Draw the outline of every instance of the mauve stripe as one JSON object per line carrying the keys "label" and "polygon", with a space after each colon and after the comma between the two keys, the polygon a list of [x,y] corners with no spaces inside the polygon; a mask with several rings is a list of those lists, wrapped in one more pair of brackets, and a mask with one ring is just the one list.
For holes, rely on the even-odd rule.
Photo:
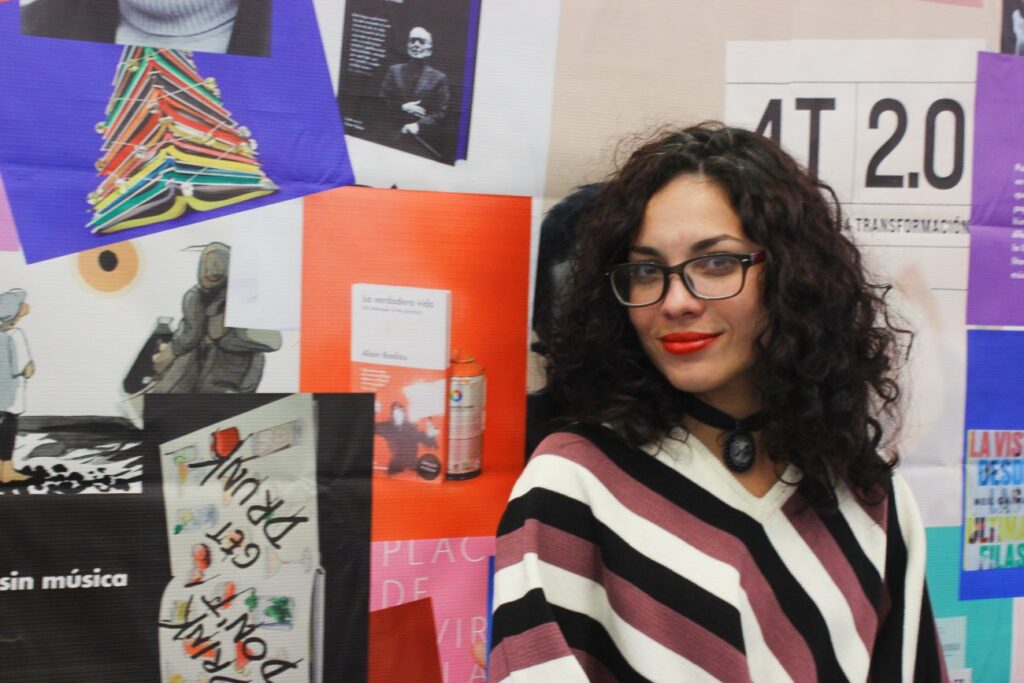
{"label": "mauve stripe", "polygon": [[[572,534],[534,520],[529,520],[521,528],[504,536],[507,550],[517,556],[534,550],[546,562],[601,585],[605,588],[610,604],[618,616],[651,639],[723,681],[749,681],[748,666],[745,655],[697,623],[659,602],[630,582],[607,569],[600,561],[601,549],[593,544]],[[537,539],[543,539],[543,547],[537,547]],[[611,624],[603,624],[609,630]]]}
{"label": "mauve stripe", "polygon": [[[786,615],[748,548],[737,538],[701,520],[640,483],[621,470],[587,439],[567,434],[567,438],[556,441],[562,450],[560,456],[578,464],[593,473],[615,498],[631,511],[666,530],[706,555],[735,567],[739,573],[741,585],[757,618],[765,642],[787,672],[794,680],[815,680],[817,670],[814,658],[806,641]],[[690,580],[700,583],[699,578],[690,576]]]}
{"label": "mauve stripe", "polygon": [[865,593],[855,573],[835,539],[818,516],[799,495],[794,495],[783,505],[783,510],[790,523],[811,549],[846,600],[851,610],[857,630],[869,654],[873,649],[878,623],[877,612]]}
{"label": "mauve stripe", "polygon": [[605,667],[601,661],[584,651],[572,648],[572,652],[581,665],[591,683],[619,683],[615,676]]}
{"label": "mauve stripe", "polygon": [[489,665],[489,679],[499,681],[513,672],[567,656],[570,652],[556,623],[550,622],[533,628],[513,636],[506,636],[491,653]]}

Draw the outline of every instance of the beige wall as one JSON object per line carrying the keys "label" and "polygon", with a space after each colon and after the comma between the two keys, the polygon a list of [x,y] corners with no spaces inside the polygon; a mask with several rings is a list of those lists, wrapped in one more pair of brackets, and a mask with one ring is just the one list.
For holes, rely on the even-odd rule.
{"label": "beige wall", "polygon": [[985,0],[982,9],[918,0],[727,0],[562,0],[546,189],[548,204],[578,184],[598,179],[610,169],[615,145],[626,135],[668,123],[688,123],[723,117],[724,97],[725,45],[728,40],[824,39],[983,38],[989,49],[998,49],[1001,0]]}

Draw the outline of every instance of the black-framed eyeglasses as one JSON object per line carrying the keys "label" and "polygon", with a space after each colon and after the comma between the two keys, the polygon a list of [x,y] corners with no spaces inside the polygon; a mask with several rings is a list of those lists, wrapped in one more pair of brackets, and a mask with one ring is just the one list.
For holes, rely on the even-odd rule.
{"label": "black-framed eyeglasses", "polygon": [[670,276],[674,273],[679,275],[685,287],[692,296],[704,300],[718,300],[731,298],[739,294],[744,287],[747,271],[751,266],[766,261],[766,252],[762,250],[748,254],[736,253],[713,253],[692,258],[673,266],[668,266],[650,261],[619,264],[612,267],[607,273],[616,299],[623,305],[629,307],[641,307],[656,304],[662,301],[668,292]]}

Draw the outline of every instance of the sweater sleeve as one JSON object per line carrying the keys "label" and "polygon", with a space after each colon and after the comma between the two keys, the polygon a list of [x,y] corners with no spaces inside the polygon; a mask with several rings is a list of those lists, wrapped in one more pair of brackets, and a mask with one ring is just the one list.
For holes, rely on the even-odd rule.
{"label": "sweater sleeve", "polygon": [[[588,681],[588,675],[574,653],[567,637],[568,620],[573,618],[572,612],[558,606],[556,596],[559,579],[559,545],[563,545],[562,532],[552,525],[552,515],[558,515],[559,496],[543,487],[542,482],[547,470],[546,461],[558,456],[534,456],[514,488],[499,527],[496,545],[492,647],[489,668],[489,680],[495,683],[553,681],[570,683]],[[600,562],[600,558],[574,558],[580,562]]]}
{"label": "sweater sleeve", "polygon": [[888,608],[879,629],[873,654],[870,679],[876,681],[948,682],[948,676],[927,589],[925,574],[927,548],[924,527],[917,505],[907,483],[898,475],[894,475],[888,502],[886,568],[885,586]]}

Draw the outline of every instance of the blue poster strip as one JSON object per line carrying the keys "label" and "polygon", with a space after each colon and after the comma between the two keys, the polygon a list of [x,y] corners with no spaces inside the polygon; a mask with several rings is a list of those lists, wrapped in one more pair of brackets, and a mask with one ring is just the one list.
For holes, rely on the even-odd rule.
{"label": "blue poster strip", "polygon": [[968,330],[968,365],[965,422],[963,523],[960,547],[960,598],[967,599],[1024,596],[1024,444],[1024,331]]}

